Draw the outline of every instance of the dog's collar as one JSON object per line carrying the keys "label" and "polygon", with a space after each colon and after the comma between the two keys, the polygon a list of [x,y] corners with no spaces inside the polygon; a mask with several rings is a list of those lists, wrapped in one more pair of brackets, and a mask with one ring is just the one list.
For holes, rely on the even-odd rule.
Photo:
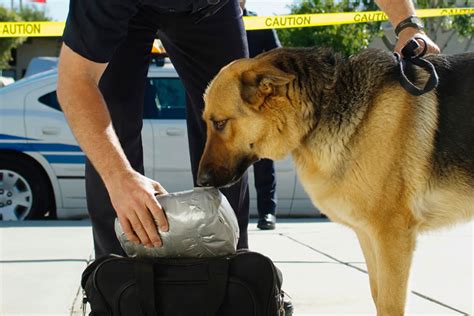
{"label": "dog's collar", "polygon": [[[435,68],[432,63],[423,58],[427,50],[427,43],[422,37],[416,37],[411,40],[403,47],[402,51],[403,57],[402,57],[397,53],[394,54],[399,65],[400,73],[399,81],[403,88],[411,94],[415,96],[419,96],[433,90],[438,84],[438,76]],[[407,78],[405,71],[409,63],[419,66],[428,72],[430,76],[425,85],[422,89],[418,87]],[[420,46],[416,40],[420,40],[424,42],[424,47],[421,53],[417,54],[416,51]]]}

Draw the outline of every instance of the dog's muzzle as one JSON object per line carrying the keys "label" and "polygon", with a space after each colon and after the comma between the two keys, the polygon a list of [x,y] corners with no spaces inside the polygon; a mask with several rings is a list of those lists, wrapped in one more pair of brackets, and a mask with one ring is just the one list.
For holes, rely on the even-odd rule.
{"label": "dog's muzzle", "polygon": [[197,184],[202,187],[207,187],[214,186],[213,183],[213,178],[212,173],[210,169],[205,169],[201,171],[200,170],[197,180]]}
{"label": "dog's muzzle", "polygon": [[227,187],[232,185],[239,181],[251,165],[259,159],[255,156],[243,156],[242,159],[238,160],[238,164],[234,168],[230,169],[223,167],[218,167],[211,164],[207,164],[200,166],[198,174],[197,183],[199,186],[210,187]]}

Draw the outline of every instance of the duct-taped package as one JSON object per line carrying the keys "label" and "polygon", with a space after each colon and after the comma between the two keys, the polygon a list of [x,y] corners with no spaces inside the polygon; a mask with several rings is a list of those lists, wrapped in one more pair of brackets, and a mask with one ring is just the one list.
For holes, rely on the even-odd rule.
{"label": "duct-taped package", "polygon": [[135,244],[127,239],[118,220],[115,221],[115,230],[122,247],[129,257],[177,257],[198,258],[220,256],[235,253],[239,235],[239,228],[235,213],[224,195],[218,190],[214,188],[194,188],[193,190],[173,193],[157,196],[158,201],[164,209],[169,225],[169,232],[158,231],[162,241],[162,247],[147,248],[140,244]]}

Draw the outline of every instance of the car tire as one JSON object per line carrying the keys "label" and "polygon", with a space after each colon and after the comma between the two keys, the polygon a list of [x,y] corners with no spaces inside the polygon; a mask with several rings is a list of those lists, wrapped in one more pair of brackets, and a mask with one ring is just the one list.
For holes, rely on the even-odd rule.
{"label": "car tire", "polygon": [[48,212],[53,213],[54,209],[54,203],[49,181],[43,170],[37,165],[25,158],[10,155],[0,154],[0,219],[5,220],[17,220],[40,219]]}

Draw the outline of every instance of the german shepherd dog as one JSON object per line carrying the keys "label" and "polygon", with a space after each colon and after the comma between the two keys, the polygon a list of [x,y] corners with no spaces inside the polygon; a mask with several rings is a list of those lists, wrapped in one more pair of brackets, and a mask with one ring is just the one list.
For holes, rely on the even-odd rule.
{"label": "german shepherd dog", "polygon": [[[450,56],[440,55],[426,57],[437,69],[440,79],[437,89],[416,98],[403,89],[399,82],[400,74],[398,63],[392,54],[377,50],[366,50],[347,59],[329,50],[316,48],[280,48],[262,54],[254,58],[237,60],[224,67],[209,85],[204,96],[205,106],[203,117],[207,125],[207,140],[199,168],[198,181],[199,185],[222,187],[236,182],[251,164],[261,158],[280,159],[292,154],[300,180],[314,204],[332,220],[349,226],[356,232],[367,263],[372,296],[379,315],[404,315],[408,279],[417,233],[471,219],[474,215],[474,52]],[[420,85],[428,77],[424,70],[414,66],[409,71],[412,80]]]}

